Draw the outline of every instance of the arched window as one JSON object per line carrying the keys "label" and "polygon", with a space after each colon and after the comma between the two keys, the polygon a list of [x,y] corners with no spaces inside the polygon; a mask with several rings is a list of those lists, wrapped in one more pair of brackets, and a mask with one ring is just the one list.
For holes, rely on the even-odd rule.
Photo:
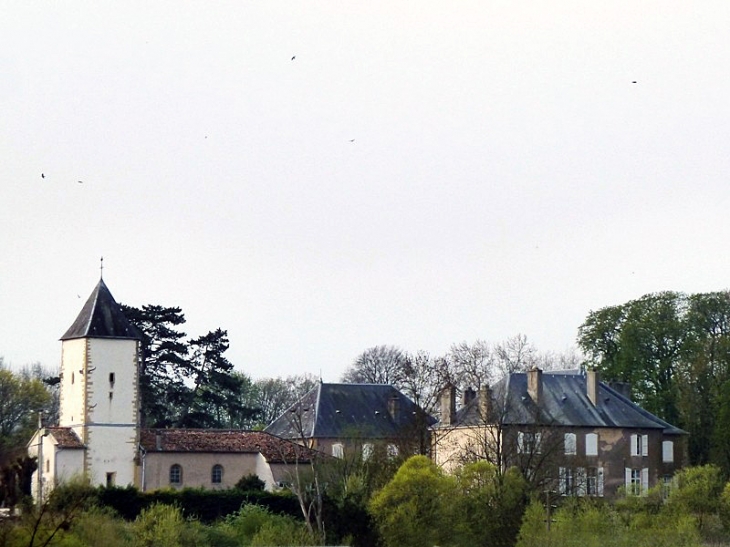
{"label": "arched window", "polygon": [[169,481],[171,485],[178,485],[182,484],[182,467],[178,464],[174,464],[170,467],[169,476]]}
{"label": "arched window", "polygon": [[212,467],[211,474],[211,482],[214,484],[218,484],[222,483],[223,469],[222,465],[217,464]]}

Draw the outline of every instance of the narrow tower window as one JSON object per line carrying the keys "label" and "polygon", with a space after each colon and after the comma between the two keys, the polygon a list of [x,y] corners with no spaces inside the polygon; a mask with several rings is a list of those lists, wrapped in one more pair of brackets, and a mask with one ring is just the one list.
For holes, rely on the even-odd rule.
{"label": "narrow tower window", "polygon": [[110,372],[109,375],[109,380],[110,388],[112,388],[114,387],[115,379],[115,374],[114,372]]}

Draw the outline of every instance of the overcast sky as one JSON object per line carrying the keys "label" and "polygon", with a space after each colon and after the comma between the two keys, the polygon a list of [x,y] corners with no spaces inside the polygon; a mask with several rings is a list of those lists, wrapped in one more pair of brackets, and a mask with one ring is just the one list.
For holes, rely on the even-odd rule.
{"label": "overcast sky", "polygon": [[590,311],[663,290],[703,292],[728,289],[730,225],[730,1],[621,1],[280,1],[225,2],[5,2],[0,11],[0,354],[15,367],[38,361],[51,368],[60,365],[60,337],[71,324],[99,279],[99,257],[104,256],[104,279],[118,302],[132,305],[157,304],[183,307],[192,337],[219,327],[229,331],[231,362],[255,378],[310,372],[335,382],[357,354],[379,343],[442,354],[454,343],[480,338],[496,343],[521,332],[541,351],[563,352],[575,344],[577,329]]}

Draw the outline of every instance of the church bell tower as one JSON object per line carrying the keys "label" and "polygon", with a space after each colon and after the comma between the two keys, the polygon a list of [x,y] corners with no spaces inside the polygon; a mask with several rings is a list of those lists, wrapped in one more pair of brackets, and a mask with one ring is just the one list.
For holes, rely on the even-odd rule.
{"label": "church bell tower", "polygon": [[100,279],[75,321],[61,338],[62,346],[59,426],[71,428],[84,445],[83,473],[93,485],[137,485],[135,464],[139,437],[139,400],[138,373],[141,336],[136,328],[130,324],[104,282]]}

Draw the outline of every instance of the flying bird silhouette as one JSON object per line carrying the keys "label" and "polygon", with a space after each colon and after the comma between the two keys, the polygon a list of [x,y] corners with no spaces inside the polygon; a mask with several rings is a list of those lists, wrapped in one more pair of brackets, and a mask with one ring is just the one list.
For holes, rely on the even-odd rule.
{"label": "flying bird silhouette", "polygon": [[80,180],[76,181],[80,184],[83,184],[83,181]]}
{"label": "flying bird silhouette", "polygon": [[296,55],[292,56],[291,58],[292,62],[294,59],[295,61]]}
{"label": "flying bird silhouette", "polygon": [[45,178],[45,176],[43,172],[41,175],[42,178]]}

